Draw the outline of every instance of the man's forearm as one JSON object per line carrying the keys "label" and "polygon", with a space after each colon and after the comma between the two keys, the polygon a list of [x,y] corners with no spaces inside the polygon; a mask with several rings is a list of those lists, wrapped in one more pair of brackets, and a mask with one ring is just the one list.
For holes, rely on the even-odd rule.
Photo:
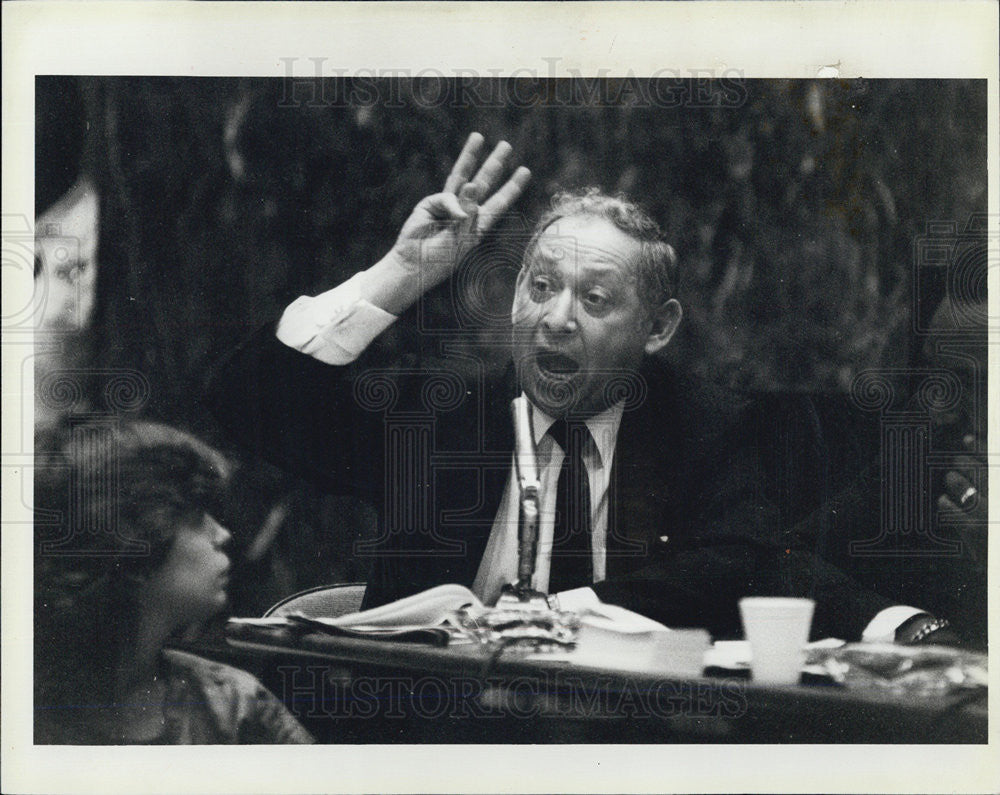
{"label": "man's forearm", "polygon": [[277,326],[276,336],[284,344],[327,364],[342,365],[352,362],[411,305],[425,292],[436,284],[425,273],[408,268],[391,252],[368,270],[358,273],[337,287],[313,297],[302,296],[287,307]]}

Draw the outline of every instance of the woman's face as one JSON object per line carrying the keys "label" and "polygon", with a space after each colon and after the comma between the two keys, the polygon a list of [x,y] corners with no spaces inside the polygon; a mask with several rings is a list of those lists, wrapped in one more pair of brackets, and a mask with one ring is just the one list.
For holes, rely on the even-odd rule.
{"label": "woman's face", "polygon": [[231,538],[230,532],[206,512],[200,524],[183,527],[176,534],[170,550],[163,564],[154,571],[143,590],[147,607],[164,615],[177,626],[210,618],[225,606],[230,560],[222,548]]}

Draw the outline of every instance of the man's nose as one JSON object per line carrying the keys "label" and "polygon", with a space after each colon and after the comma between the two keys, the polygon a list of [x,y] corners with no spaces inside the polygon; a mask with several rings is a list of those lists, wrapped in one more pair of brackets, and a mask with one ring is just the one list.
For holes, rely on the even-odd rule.
{"label": "man's nose", "polygon": [[575,305],[572,292],[568,289],[564,289],[547,302],[542,322],[546,330],[554,332],[570,332],[575,330],[577,326]]}

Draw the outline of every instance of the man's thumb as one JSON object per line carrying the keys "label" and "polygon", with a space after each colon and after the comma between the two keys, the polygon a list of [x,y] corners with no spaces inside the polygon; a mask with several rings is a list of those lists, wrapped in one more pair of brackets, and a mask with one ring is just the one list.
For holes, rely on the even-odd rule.
{"label": "man's thumb", "polygon": [[425,199],[425,206],[430,213],[434,218],[441,219],[449,218],[457,220],[463,220],[468,217],[468,213],[462,205],[459,199],[453,194],[449,192],[444,192],[430,196]]}
{"label": "man's thumb", "polygon": [[460,190],[458,196],[458,201],[464,212],[470,215],[476,214],[478,210],[478,205],[481,190],[479,184],[475,182],[467,182]]}

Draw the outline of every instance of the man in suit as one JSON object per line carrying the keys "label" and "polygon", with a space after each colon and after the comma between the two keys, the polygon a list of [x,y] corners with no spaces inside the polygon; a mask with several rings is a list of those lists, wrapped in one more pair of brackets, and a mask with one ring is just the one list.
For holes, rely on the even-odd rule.
{"label": "man in suit", "polygon": [[[977,649],[987,648],[987,611],[988,467],[984,452],[987,427],[987,309],[985,296],[958,296],[944,298],[929,321],[921,357],[911,372],[913,386],[909,394],[863,412],[827,402],[820,425],[837,429],[841,437],[825,465],[842,473],[831,495],[793,528],[794,545],[821,548],[824,559],[895,602],[915,604],[949,619],[954,626],[927,635],[928,641],[957,643]],[[926,612],[907,619],[896,634],[902,640],[923,632],[929,624]],[[923,445],[907,447],[913,437],[900,430],[919,428]],[[881,374],[870,371],[864,378],[877,379]]]}
{"label": "man in suit", "polygon": [[[419,202],[387,257],[327,293],[293,302],[275,327],[266,328],[229,358],[216,377],[211,398],[215,413],[243,442],[285,466],[323,481],[329,488],[362,494],[380,508],[380,538],[359,551],[373,560],[364,606],[371,607],[448,581],[464,584],[491,603],[504,583],[516,580],[518,507],[510,400],[520,393],[530,402],[541,477],[541,522],[534,585],[570,608],[596,596],[676,626],[702,626],[721,637],[739,634],[738,598],[753,594],[810,596],[818,601],[813,634],[855,638],[891,605],[806,549],[791,545],[788,530],[806,512],[818,478],[815,420],[807,400],[765,405],[679,378],[655,356],[668,345],[683,315],[676,294],[677,258],[654,222],[633,203],[594,192],[558,197],[528,244],[512,307],[513,365],[499,382],[441,367],[385,372],[368,367],[364,353],[373,340],[428,290],[450,277],[464,256],[518,198],[531,175],[520,167],[496,192],[511,150],[503,141],[476,171],[484,139],[472,134],[441,191]],[[891,639],[894,625],[880,630]]]}

